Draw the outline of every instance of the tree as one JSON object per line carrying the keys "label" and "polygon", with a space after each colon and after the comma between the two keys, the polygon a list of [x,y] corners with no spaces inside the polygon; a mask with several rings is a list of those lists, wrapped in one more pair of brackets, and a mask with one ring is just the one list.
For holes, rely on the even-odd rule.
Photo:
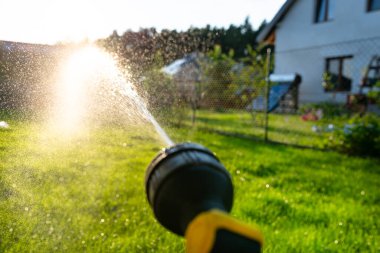
{"label": "tree", "polygon": [[235,63],[233,58],[234,54],[233,50],[230,50],[229,54],[225,54],[223,53],[220,45],[215,45],[214,50],[208,53],[208,59],[202,65],[203,72],[202,84],[205,88],[204,102],[207,107],[219,110],[222,110],[230,107],[231,100],[232,86],[232,74],[231,70]]}
{"label": "tree", "polygon": [[246,49],[247,56],[240,59],[240,66],[233,71],[233,81],[236,85],[239,91],[240,107],[244,108],[250,104],[257,96],[264,94],[264,89],[266,85],[266,78],[267,70],[266,59],[265,55],[262,55],[262,51],[257,50],[253,49],[249,44]]}

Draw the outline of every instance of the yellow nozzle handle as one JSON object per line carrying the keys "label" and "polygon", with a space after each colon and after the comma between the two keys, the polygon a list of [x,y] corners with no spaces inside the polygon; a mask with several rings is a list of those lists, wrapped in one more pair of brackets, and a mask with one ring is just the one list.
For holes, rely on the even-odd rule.
{"label": "yellow nozzle handle", "polygon": [[199,214],[188,226],[185,234],[186,242],[186,252],[189,253],[232,252],[261,252],[263,244],[263,237],[260,231],[256,228],[247,225],[234,219],[225,213],[218,210],[212,210]]}

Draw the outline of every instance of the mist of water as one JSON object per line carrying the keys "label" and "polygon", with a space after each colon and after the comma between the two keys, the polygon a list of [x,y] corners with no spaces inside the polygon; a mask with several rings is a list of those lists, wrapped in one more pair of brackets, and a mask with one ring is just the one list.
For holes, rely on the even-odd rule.
{"label": "mist of water", "polygon": [[[28,118],[9,121],[10,128],[4,131],[4,150],[0,150],[0,158],[2,165],[0,172],[0,210],[1,240],[5,242],[0,248],[17,252],[21,248],[31,251],[53,252],[57,251],[80,252],[93,245],[98,249],[102,245],[123,251],[123,242],[117,235],[119,229],[110,229],[115,224],[134,231],[135,227],[125,222],[127,218],[138,224],[145,222],[146,216],[136,217],[136,201],[142,198],[134,192],[140,185],[146,160],[136,156],[149,152],[149,156],[163,145],[173,145],[172,141],[149,111],[147,105],[148,101],[141,97],[132,83],[110,55],[100,49],[91,46],[79,49],[65,49],[57,65],[44,67],[42,73],[30,70],[30,74],[41,75],[42,79],[49,76],[45,86],[38,82],[38,95],[33,95],[30,100],[34,108],[40,108],[33,114],[26,113]],[[6,122],[0,123],[0,128],[9,126]],[[110,204],[112,209],[104,208]],[[145,211],[138,210],[139,215]]]}
{"label": "mist of water", "polygon": [[88,46],[73,53],[62,65],[62,71],[56,86],[55,95],[55,103],[51,112],[51,125],[55,128],[62,132],[70,133],[81,127],[86,120],[90,118],[97,120],[111,119],[123,123],[127,122],[126,127],[130,124],[145,120],[151,123],[165,145],[170,146],[174,144],[166,133],[147,108],[146,104],[136,91],[135,87],[131,82],[127,80],[126,75],[119,69],[115,60],[107,53],[96,47]]}

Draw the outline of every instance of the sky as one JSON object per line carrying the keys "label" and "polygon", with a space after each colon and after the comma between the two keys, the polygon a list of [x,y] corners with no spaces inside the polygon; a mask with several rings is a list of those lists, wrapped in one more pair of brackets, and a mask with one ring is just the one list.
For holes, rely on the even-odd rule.
{"label": "sky", "polygon": [[91,41],[100,38],[104,38],[108,36],[115,30],[120,34],[129,29],[136,31],[140,28],[154,27],[158,30],[165,29],[185,30],[191,27],[203,27],[209,24],[213,27],[227,27],[231,24],[237,25],[242,24],[248,15],[251,23],[256,29],[263,20],[270,21],[286,0],[190,0],[79,0],[0,0],[0,40],[5,40],[34,43],[53,44],[59,42],[77,42],[87,39]]}

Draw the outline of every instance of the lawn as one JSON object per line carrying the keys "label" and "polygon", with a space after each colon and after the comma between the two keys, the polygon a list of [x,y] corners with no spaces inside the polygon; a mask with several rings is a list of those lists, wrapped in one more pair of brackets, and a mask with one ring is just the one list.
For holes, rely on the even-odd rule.
{"label": "lawn", "polygon": [[[328,127],[331,123],[335,127],[342,127],[347,120],[346,118],[325,119],[318,121],[303,121],[300,115],[294,114],[280,114],[270,113],[268,119],[268,138],[270,141],[290,144],[309,147],[323,148],[324,141],[329,134]],[[204,131],[210,131],[260,140],[264,140],[265,115],[258,112],[253,113],[242,110],[235,110],[218,113],[212,111],[202,110],[198,110],[196,120],[194,125],[188,120],[184,120],[180,123],[189,127],[192,126],[197,128]]]}
{"label": "lawn", "polygon": [[[0,129],[0,252],[184,252],[183,240],[162,228],[154,219],[146,199],[144,189],[144,177],[145,169],[158,150],[163,146],[149,125],[134,126],[100,125],[71,137],[48,133],[38,121],[19,118],[2,113],[0,119],[10,123],[10,129]],[[201,143],[215,152],[232,175],[235,186],[235,199],[232,215],[250,224],[258,224],[265,235],[265,252],[380,252],[380,164],[378,160],[348,157],[332,152],[313,151],[263,143],[231,136],[220,135],[198,127],[192,128],[185,126],[180,128],[169,128],[169,133],[177,142],[186,140]],[[209,112],[199,116],[204,120],[220,120],[235,124],[230,114],[213,114]],[[240,131],[239,126],[233,125],[234,131]]]}

